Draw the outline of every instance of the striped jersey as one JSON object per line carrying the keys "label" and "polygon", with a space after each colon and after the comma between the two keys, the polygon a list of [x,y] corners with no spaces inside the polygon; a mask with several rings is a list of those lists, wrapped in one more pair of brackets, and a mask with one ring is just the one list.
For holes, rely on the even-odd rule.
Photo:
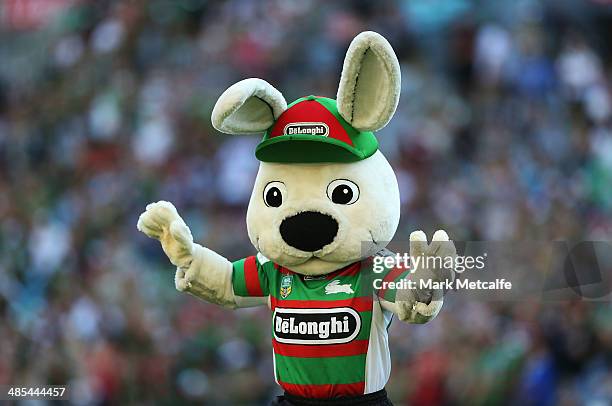
{"label": "striped jersey", "polygon": [[390,359],[387,330],[392,318],[392,313],[383,309],[379,301],[380,297],[393,302],[395,291],[373,291],[372,277],[388,281],[401,279],[407,275],[407,270],[391,269],[375,275],[371,271],[371,257],[328,274],[317,277],[306,276],[295,273],[270,261],[260,254],[234,262],[232,280],[234,293],[238,298],[268,297],[272,316],[272,341],[274,360],[275,380],[287,393],[308,398],[331,398],[372,393],[384,388],[390,374]]}

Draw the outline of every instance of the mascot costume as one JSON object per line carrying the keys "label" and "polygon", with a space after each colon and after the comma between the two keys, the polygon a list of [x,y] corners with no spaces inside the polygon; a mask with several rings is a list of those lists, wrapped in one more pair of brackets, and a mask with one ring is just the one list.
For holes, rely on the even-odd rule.
{"label": "mascot costume", "polygon": [[[220,96],[212,112],[212,123],[217,130],[229,134],[266,133],[254,152],[260,165],[246,215],[249,238],[257,251],[256,255],[233,262],[193,241],[190,230],[171,203],[162,201],[148,205],[138,222],[138,229],[158,241],[176,269],[175,287],[211,303],[231,308],[267,305],[272,313],[272,339],[275,379],[285,392],[272,403],[278,405],[390,405],[384,387],[389,378],[391,365],[387,329],[394,315],[407,323],[425,323],[436,316],[442,305],[442,291],[422,289],[395,289],[388,287],[403,279],[443,281],[453,277],[452,269],[421,266],[407,267],[389,266],[371,271],[377,259],[391,254],[385,247],[395,234],[400,217],[400,200],[397,180],[391,166],[380,151],[374,133],[390,121],[398,105],[400,89],[400,66],[391,45],[376,32],[363,32],[354,38],[346,54],[336,100],[318,96],[303,97],[288,105],[281,93],[263,79],[245,79],[230,87]],[[435,232],[429,245],[423,231],[414,231],[410,237],[410,257],[447,257],[455,255],[455,248],[445,232]]]}

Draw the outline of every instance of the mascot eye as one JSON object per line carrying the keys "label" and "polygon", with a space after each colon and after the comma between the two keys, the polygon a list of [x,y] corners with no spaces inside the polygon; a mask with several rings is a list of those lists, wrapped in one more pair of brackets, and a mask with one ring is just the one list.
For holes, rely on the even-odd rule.
{"label": "mascot eye", "polygon": [[279,207],[283,203],[284,197],[286,194],[286,188],[283,182],[269,182],[264,189],[263,195],[265,204],[269,207]]}
{"label": "mascot eye", "polygon": [[344,179],[333,180],[328,186],[327,189],[327,196],[333,203],[345,205],[349,205],[354,203],[358,200],[359,196],[359,190],[358,186],[354,183],[348,180]]}

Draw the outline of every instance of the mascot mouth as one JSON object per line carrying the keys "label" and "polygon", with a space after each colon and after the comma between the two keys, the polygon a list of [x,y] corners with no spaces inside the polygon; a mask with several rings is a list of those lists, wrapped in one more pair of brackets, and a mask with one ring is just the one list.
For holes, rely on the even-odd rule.
{"label": "mascot mouth", "polygon": [[337,221],[332,216],[318,212],[312,211],[304,211],[288,217],[281,222],[279,229],[283,241],[288,245],[301,251],[314,253],[334,241],[338,233],[339,226]]}

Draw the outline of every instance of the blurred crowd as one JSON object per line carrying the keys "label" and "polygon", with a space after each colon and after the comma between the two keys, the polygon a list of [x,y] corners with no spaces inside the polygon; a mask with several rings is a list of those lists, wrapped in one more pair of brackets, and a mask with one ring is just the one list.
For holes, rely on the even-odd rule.
{"label": "blurred crowd", "polygon": [[[268,309],[222,310],[174,290],[174,270],[157,244],[135,230],[137,217],[149,201],[171,200],[186,220],[198,242],[234,260],[253,254],[245,226],[246,206],[258,165],[253,153],[259,137],[226,137],[211,129],[210,114],[217,97],[232,83],[247,77],[262,77],[274,85],[291,101],[308,93],[334,97],[347,44],[361,30],[375,30],[387,37],[399,56],[402,72],[402,94],[396,118],[379,133],[380,146],[397,172],[402,198],[402,221],[396,238],[406,240],[411,231],[445,228],[454,240],[612,240],[612,9],[607,1],[531,0],[500,2],[458,0],[414,1],[260,1],[150,0],[119,1],[49,0],[44,12],[36,12],[43,0],[10,0],[0,3],[0,384],[69,384],[73,404],[265,404],[280,391],[274,383]],[[543,405],[603,405],[612,403],[612,311],[609,302],[471,302],[453,306],[452,296],[437,319],[424,326],[393,324],[390,330],[393,371],[387,390],[397,405],[502,404]]]}

